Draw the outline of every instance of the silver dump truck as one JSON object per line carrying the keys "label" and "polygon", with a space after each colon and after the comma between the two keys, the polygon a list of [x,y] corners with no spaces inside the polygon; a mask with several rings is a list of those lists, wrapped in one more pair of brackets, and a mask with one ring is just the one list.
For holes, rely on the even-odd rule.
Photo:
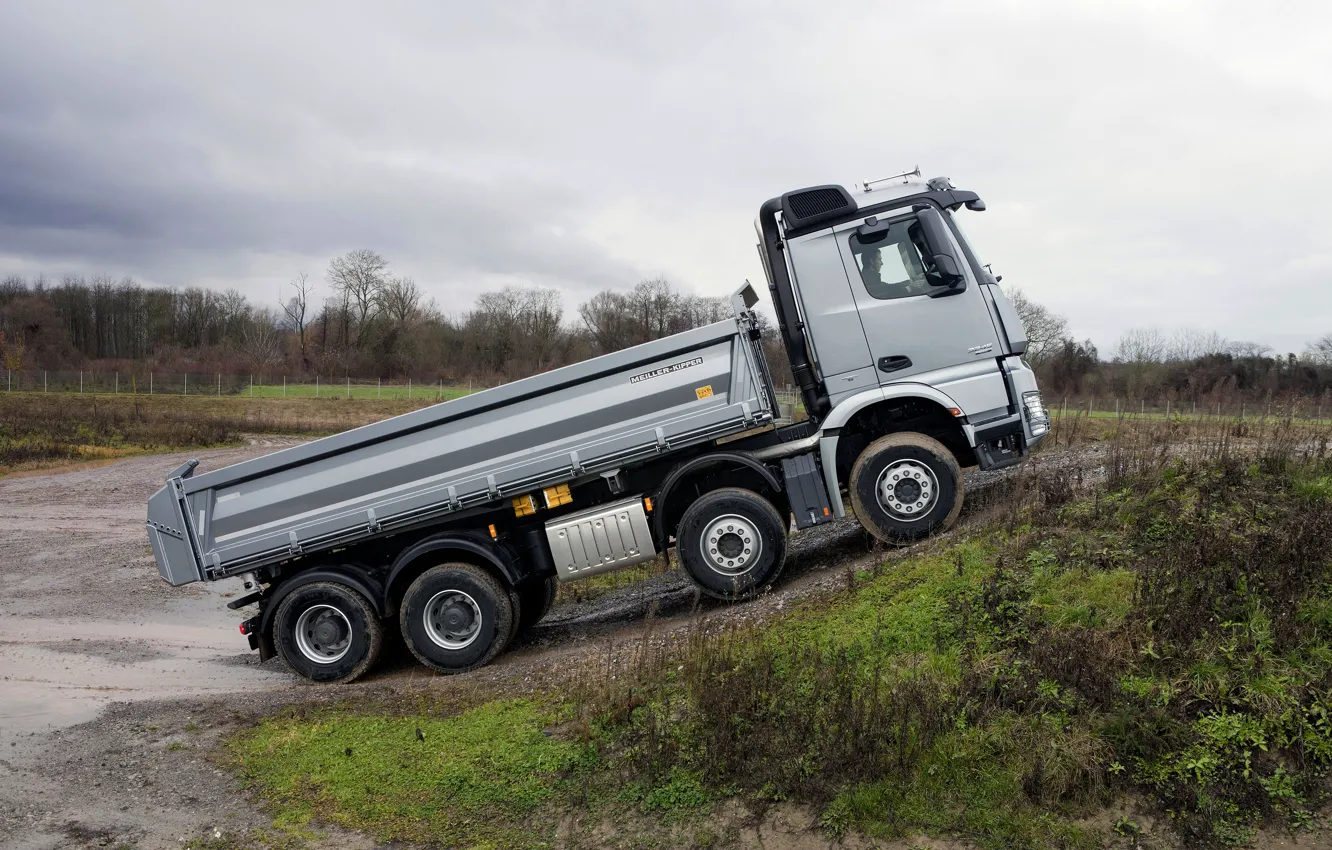
{"label": "silver dump truck", "polygon": [[757,229],[773,310],[808,419],[779,422],[772,379],[760,343],[756,292],[747,284],[734,293],[733,318],[196,476],[194,460],[173,471],[148,504],[147,531],[162,577],[171,584],[238,578],[247,591],[228,605],[258,608],[239,628],[264,659],[278,654],[295,672],[319,682],[348,682],[371,668],[393,623],[419,661],[443,673],[484,665],[548,611],[559,583],[659,558],[670,548],[702,592],[726,600],[745,598],[772,584],[783,566],[788,531],[832,521],[851,511],[868,532],[890,543],[909,542],[950,527],[962,508],[962,467],[994,468],[1018,463],[1050,427],[1032,371],[1021,360],[1027,341],[1017,314],[954,220],[959,210],[984,210],[978,195],[912,172],[849,191],[835,184],[791,191],[760,206]]}

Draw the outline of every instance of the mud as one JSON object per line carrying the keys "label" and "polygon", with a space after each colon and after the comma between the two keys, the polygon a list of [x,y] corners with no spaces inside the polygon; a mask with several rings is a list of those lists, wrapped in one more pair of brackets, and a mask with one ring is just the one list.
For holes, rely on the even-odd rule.
{"label": "mud", "polygon": [[[848,519],[793,535],[786,569],[776,588],[753,603],[725,606],[700,597],[678,569],[586,602],[558,606],[525,640],[486,669],[461,677],[434,677],[399,653],[364,683],[336,688],[308,685],[274,661],[261,665],[235,627],[241,617],[224,606],[238,582],[170,588],[160,580],[143,532],[144,505],[166,474],[191,454],[131,458],[106,466],[0,480],[0,846],[8,848],[96,847],[128,842],[139,848],[179,847],[184,840],[266,826],[269,820],[236,788],[234,780],[202,755],[235,723],[293,702],[320,702],[383,690],[470,687],[530,682],[593,655],[607,655],[638,636],[646,616],[660,634],[689,628],[701,621],[769,616],[800,596],[845,582],[844,573],[891,556]],[[295,442],[266,438],[240,448],[195,453],[204,469],[221,467]],[[1005,474],[972,472],[967,475],[968,505],[962,524],[990,508],[984,492]],[[356,836],[338,835],[329,840],[338,847],[364,843]]]}

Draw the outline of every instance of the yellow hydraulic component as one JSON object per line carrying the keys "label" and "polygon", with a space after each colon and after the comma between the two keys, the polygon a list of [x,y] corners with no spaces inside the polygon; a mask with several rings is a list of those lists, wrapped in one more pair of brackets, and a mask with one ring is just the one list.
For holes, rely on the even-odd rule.
{"label": "yellow hydraulic component", "polygon": [[536,513],[536,507],[535,500],[531,494],[512,499],[512,504],[516,517],[522,517]]}
{"label": "yellow hydraulic component", "polygon": [[545,488],[543,492],[547,508],[552,508],[568,504],[570,504],[573,500],[568,483]]}
{"label": "yellow hydraulic component", "polygon": [[653,503],[651,497],[644,497],[643,501],[645,508],[648,513],[651,513],[653,509]]}

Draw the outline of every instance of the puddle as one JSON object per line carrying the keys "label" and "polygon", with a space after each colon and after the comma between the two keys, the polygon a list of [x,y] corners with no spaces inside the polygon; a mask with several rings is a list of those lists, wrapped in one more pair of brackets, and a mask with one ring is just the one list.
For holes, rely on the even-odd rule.
{"label": "puddle", "polygon": [[218,694],[249,689],[290,686],[292,677],[277,664],[261,666],[249,662],[250,650],[235,625],[243,617],[221,607],[215,594],[180,599],[152,620],[98,621],[13,616],[0,618],[0,742],[91,720],[111,701],[156,699]]}

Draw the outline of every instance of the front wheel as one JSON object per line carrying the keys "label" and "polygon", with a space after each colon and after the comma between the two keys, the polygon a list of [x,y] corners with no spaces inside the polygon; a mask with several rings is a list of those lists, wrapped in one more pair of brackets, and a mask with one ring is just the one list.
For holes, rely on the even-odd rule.
{"label": "front wheel", "polygon": [[510,592],[493,576],[482,568],[467,563],[449,563],[429,568],[407,588],[400,607],[400,627],[407,646],[422,663],[442,673],[464,672],[486,664],[503,650],[514,630],[515,612]]}
{"label": "front wheel", "polygon": [[848,484],[853,508],[863,527],[877,538],[894,545],[904,545],[950,528],[956,521],[963,503],[963,485],[960,467],[950,451],[935,439],[920,433],[902,432],[881,437],[864,449],[853,466]]}
{"label": "front wheel", "polygon": [[684,513],[676,533],[676,550],[681,563],[702,592],[719,599],[731,601],[748,597],[770,584],[776,578],[784,564],[786,549],[785,527],[781,516],[770,502],[752,491],[738,488],[726,488],[707,493],[694,502]]}
{"label": "front wheel", "polygon": [[315,582],[297,588],[282,599],[275,614],[273,632],[277,651],[289,668],[305,678],[322,683],[343,683],[353,681],[370,669],[378,658],[383,644],[383,628],[369,601],[350,587],[334,582]]}

